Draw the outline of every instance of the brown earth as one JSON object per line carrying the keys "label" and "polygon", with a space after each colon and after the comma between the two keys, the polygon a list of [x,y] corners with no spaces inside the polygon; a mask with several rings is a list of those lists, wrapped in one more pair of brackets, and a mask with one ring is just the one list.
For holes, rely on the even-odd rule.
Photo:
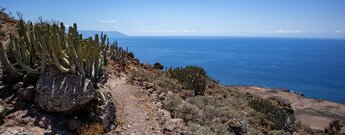
{"label": "brown earth", "polygon": [[118,126],[115,132],[127,135],[135,134],[136,135],[145,134],[156,135],[161,134],[159,125],[157,119],[156,108],[149,99],[149,98],[139,87],[131,85],[126,83],[126,77],[121,78],[117,78],[110,76],[105,86],[109,87],[112,91],[113,99],[116,103],[117,109],[117,122]]}
{"label": "brown earth", "polygon": [[294,114],[297,122],[301,122],[301,124],[306,125],[314,129],[323,130],[327,126],[328,126],[331,121],[336,120],[345,120],[345,105],[324,100],[314,99],[307,98],[299,94],[290,92],[286,90],[266,88],[251,86],[229,86],[229,87],[237,90],[244,93],[248,93],[259,96],[263,98],[275,98],[283,101],[291,105],[294,110]]}

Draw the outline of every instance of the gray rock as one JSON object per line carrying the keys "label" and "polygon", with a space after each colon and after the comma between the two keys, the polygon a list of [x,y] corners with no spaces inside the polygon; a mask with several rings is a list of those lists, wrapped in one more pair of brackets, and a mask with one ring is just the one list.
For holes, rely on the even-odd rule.
{"label": "gray rock", "polygon": [[165,123],[171,119],[171,115],[170,112],[164,109],[158,109],[157,113],[158,121],[160,125],[164,125]]}
{"label": "gray rock", "polygon": [[163,134],[183,134],[185,131],[185,126],[183,120],[179,118],[175,119],[171,119],[164,124],[163,127]]}
{"label": "gray rock", "polygon": [[26,101],[33,101],[35,96],[35,90],[34,86],[29,86],[25,88],[21,88],[17,91],[17,95],[19,99]]}
{"label": "gray rock", "polygon": [[226,124],[227,124],[230,130],[235,132],[237,134],[244,134],[245,131],[244,127],[241,126],[241,122],[238,120],[234,119],[230,119]]}
{"label": "gray rock", "polygon": [[153,93],[155,90],[156,89],[150,88],[148,90],[149,93]]}
{"label": "gray rock", "polygon": [[97,122],[103,125],[104,126],[104,130],[107,132],[111,130],[111,126],[115,124],[116,118],[116,108],[112,100],[112,95],[108,92],[102,91],[105,89],[100,89],[102,90],[98,90],[97,97],[97,102],[92,104],[93,105],[89,105],[87,109],[88,109],[90,113],[89,115],[92,121]]}
{"label": "gray rock", "polygon": [[154,87],[154,84],[149,82],[144,82],[143,85],[146,89],[150,89]]}
{"label": "gray rock", "polygon": [[28,132],[22,131],[17,131],[9,129],[3,129],[5,130],[1,130],[0,133],[0,134],[5,135],[30,135],[33,134]]}
{"label": "gray rock", "polygon": [[[3,75],[2,66],[3,68],[1,61],[0,62],[0,80],[2,80]],[[2,84],[1,82],[0,85]]]}
{"label": "gray rock", "polygon": [[75,74],[64,74],[60,73],[57,69],[50,67],[45,73],[40,76],[36,86],[36,96],[35,101],[40,108],[47,111],[52,112],[58,112],[71,113],[83,107],[88,104],[91,100],[95,98],[96,91],[93,86],[93,84],[90,80]]}
{"label": "gray rock", "polygon": [[16,90],[14,91],[18,90],[23,87],[24,83],[22,82],[18,82],[12,86],[12,90]]}
{"label": "gray rock", "polygon": [[156,102],[156,107],[158,108],[162,108],[163,106],[164,105],[160,102]]}
{"label": "gray rock", "polygon": [[345,127],[343,127],[340,129],[340,133],[345,134]]}
{"label": "gray rock", "polygon": [[4,106],[0,105],[0,118],[1,120],[4,116],[5,118],[6,112],[6,108]]}

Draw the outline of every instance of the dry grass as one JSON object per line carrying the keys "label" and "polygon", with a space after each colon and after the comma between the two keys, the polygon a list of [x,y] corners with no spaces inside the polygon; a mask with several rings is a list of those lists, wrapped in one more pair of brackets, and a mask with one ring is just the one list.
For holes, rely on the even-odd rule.
{"label": "dry grass", "polygon": [[101,124],[97,123],[93,123],[93,124],[83,126],[79,129],[78,130],[78,134],[81,135],[100,135],[104,133],[104,126]]}

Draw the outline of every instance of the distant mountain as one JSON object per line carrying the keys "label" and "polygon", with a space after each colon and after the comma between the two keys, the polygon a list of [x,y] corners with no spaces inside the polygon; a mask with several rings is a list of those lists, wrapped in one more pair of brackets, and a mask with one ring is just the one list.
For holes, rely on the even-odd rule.
{"label": "distant mountain", "polygon": [[[124,34],[116,31],[103,31],[103,33],[107,35],[107,37],[113,38],[120,37],[124,37],[128,36]],[[101,34],[102,31],[88,30],[79,30],[80,33],[83,34],[83,37],[90,37],[91,35],[93,38],[96,33]]]}

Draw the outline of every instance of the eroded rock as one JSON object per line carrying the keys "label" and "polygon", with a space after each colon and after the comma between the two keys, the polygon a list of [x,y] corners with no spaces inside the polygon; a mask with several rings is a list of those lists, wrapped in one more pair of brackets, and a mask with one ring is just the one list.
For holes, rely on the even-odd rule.
{"label": "eroded rock", "polygon": [[17,90],[18,90],[23,87],[24,83],[22,82],[18,82],[12,86],[11,89],[16,91]]}
{"label": "eroded rock", "polygon": [[[0,62],[0,81],[2,80],[3,74],[2,68],[3,68],[1,61]],[[2,85],[2,82],[0,82],[0,86]]]}
{"label": "eroded rock", "polygon": [[171,119],[171,115],[170,112],[164,109],[158,109],[157,113],[158,121],[160,125],[164,125],[165,123]]}
{"label": "eroded rock", "polygon": [[345,134],[345,121],[334,120],[332,121],[328,124],[330,125],[325,128],[325,133],[330,134]]}
{"label": "eroded rock", "polygon": [[154,84],[149,82],[144,82],[143,85],[146,89],[153,89],[154,88]]}
{"label": "eroded rock", "polygon": [[228,125],[229,129],[229,130],[234,132],[238,135],[244,134],[245,132],[244,128],[241,126],[241,122],[238,120],[234,119],[230,119],[226,124]]}
{"label": "eroded rock", "polygon": [[177,119],[171,119],[164,124],[163,127],[163,134],[169,134],[173,135],[178,134],[183,134],[185,131],[185,126],[183,120],[179,118],[175,118]]}
{"label": "eroded rock", "polygon": [[96,90],[94,89],[93,84],[90,80],[75,74],[61,74],[57,69],[50,67],[46,72],[39,77],[36,88],[36,96],[35,100],[38,106],[42,109],[51,112],[58,112],[71,113],[83,107],[93,99],[94,99]]}
{"label": "eroded rock", "polygon": [[1,120],[4,116],[5,118],[6,112],[6,108],[4,106],[0,105],[0,118]]}
{"label": "eroded rock", "polygon": [[107,132],[111,130],[111,126],[115,124],[116,118],[115,113],[116,115],[116,108],[112,100],[112,96],[108,91],[104,89],[100,89],[97,93],[97,101],[87,107],[90,113],[89,115],[92,121],[102,124],[104,128],[104,132],[105,130]]}
{"label": "eroded rock", "polygon": [[154,65],[154,69],[156,69],[163,70],[164,68],[164,66],[160,63],[155,63]]}
{"label": "eroded rock", "polygon": [[17,91],[17,95],[19,99],[26,101],[33,101],[35,96],[35,90],[34,86],[29,86],[25,88],[21,88]]}

